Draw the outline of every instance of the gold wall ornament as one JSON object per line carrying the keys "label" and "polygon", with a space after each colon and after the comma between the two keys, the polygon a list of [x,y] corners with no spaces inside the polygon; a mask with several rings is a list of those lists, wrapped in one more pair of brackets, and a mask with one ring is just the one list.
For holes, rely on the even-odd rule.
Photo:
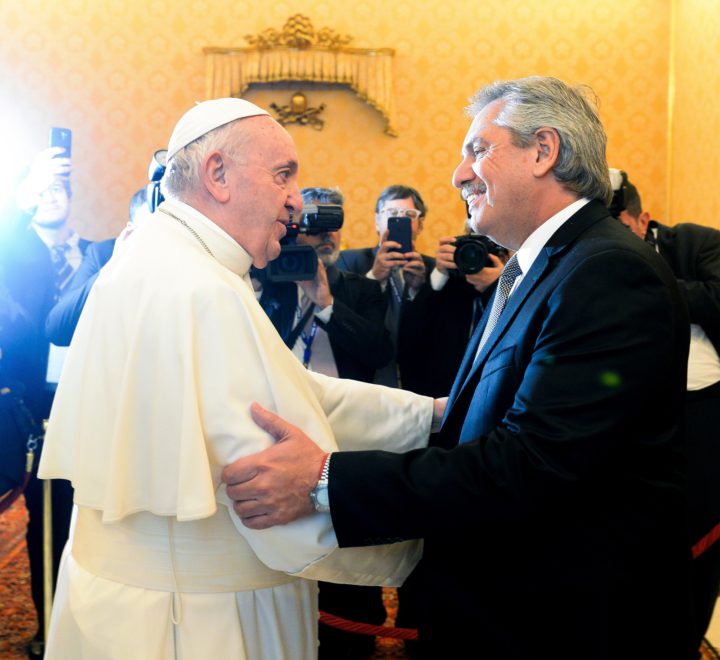
{"label": "gold wall ornament", "polygon": [[297,92],[291,98],[290,105],[279,106],[275,103],[271,103],[270,106],[277,114],[276,120],[282,125],[294,123],[302,125],[309,125],[318,130],[322,130],[325,121],[318,116],[326,107],[324,103],[320,104],[317,108],[308,107],[307,98],[302,92]]}
{"label": "gold wall ornament", "polygon": [[289,18],[282,31],[267,29],[257,35],[245,37],[253,47],[237,48],[207,47],[203,49],[206,65],[206,98],[241,97],[251,84],[282,82],[316,82],[349,86],[362,101],[379,111],[385,120],[385,134],[397,137],[392,66],[394,50],[389,48],[365,49],[347,46],[353,37],[340,35],[326,27],[316,31],[307,17],[298,14]]}
{"label": "gold wall ornament", "polygon": [[256,35],[245,35],[246,41],[259,50],[266,50],[283,47],[303,50],[314,47],[325,48],[332,50],[337,50],[352,42],[352,37],[339,34],[330,28],[325,27],[316,32],[312,24],[311,19],[301,14],[296,14],[288,19],[283,27],[282,31],[278,31],[273,28],[269,28]]}

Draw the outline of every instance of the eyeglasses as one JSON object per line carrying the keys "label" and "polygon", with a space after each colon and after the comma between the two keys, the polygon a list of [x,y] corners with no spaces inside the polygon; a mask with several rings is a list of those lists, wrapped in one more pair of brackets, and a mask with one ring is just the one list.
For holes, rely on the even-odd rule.
{"label": "eyeglasses", "polygon": [[404,208],[386,207],[380,212],[389,217],[401,217],[406,216],[414,220],[416,220],[422,216],[422,214],[420,210],[409,208]]}

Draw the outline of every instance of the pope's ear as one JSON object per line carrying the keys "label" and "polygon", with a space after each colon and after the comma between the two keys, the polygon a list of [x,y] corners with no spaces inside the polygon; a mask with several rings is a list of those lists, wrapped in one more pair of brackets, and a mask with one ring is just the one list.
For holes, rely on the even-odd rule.
{"label": "pope's ear", "polygon": [[537,153],[535,167],[535,175],[542,176],[551,171],[557,162],[559,155],[560,143],[560,139],[559,135],[555,129],[550,127],[541,127],[535,133],[536,147]]}
{"label": "pope's ear", "polygon": [[229,190],[227,178],[227,169],[224,157],[222,153],[218,151],[213,151],[205,157],[202,163],[201,178],[203,184],[216,201],[223,203],[229,199]]}

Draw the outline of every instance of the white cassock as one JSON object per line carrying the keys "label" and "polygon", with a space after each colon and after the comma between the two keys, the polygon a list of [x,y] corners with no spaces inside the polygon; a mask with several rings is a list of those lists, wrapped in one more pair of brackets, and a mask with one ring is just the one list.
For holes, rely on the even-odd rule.
{"label": "white cassock", "polygon": [[315,514],[287,525],[255,532],[238,521],[219,478],[223,466],[272,444],[272,438],[253,423],[248,409],[254,400],[301,428],[325,450],[381,448],[400,452],[427,444],[432,415],[432,400],[402,391],[308,373],[284,344],[256,300],[248,275],[252,259],[236,242],[196,210],[176,201],[166,201],[154,217],[135,231],[103,269],[89,297],[70,348],[52,410],[40,467],[40,477],[70,479],[75,489],[76,519],[60,571],[46,658],[98,659],[231,658],[238,660],[310,660],[317,655],[317,587],[314,580],[381,585],[401,584],[420,556],[419,541],[367,548],[338,549],[329,514]]}

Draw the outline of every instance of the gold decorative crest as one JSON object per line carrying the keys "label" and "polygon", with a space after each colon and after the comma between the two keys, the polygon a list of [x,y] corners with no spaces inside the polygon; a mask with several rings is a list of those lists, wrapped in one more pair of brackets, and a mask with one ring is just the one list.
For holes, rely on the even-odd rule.
{"label": "gold decorative crest", "polygon": [[294,123],[302,125],[308,125],[318,130],[322,130],[325,121],[319,117],[325,108],[325,104],[321,103],[318,107],[309,107],[306,96],[301,92],[296,92],[291,98],[290,104],[282,106],[278,106],[275,102],[270,104],[270,108],[274,110],[277,114],[276,120],[282,125]]}
{"label": "gold decorative crest", "polygon": [[345,35],[340,35],[331,28],[325,27],[317,31],[313,27],[311,19],[301,14],[296,14],[287,20],[281,32],[270,27],[257,35],[249,35],[245,36],[246,41],[259,50],[267,50],[282,47],[304,50],[312,48],[325,48],[329,50],[340,50],[352,41],[352,37]]}

